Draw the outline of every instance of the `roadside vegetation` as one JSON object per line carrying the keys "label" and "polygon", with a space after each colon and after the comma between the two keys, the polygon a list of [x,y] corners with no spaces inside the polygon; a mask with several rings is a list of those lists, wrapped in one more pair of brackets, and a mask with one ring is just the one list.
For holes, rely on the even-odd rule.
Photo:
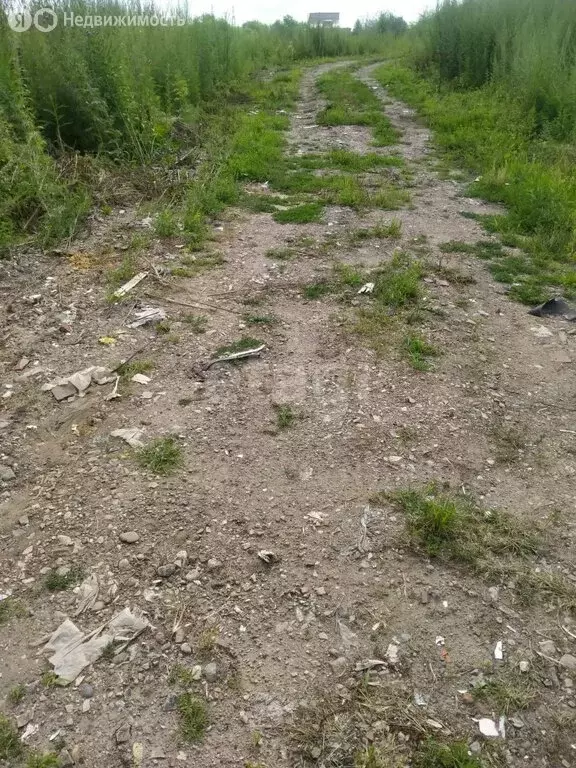
{"label": "roadside vegetation", "polygon": [[167,11],[148,4],[145,13],[163,21],[154,25],[64,25],[63,13],[103,17],[132,16],[136,7],[103,0],[88,6],[79,2],[66,3],[58,1],[46,4],[57,12],[59,23],[49,34],[33,28],[21,34],[9,29],[5,8],[0,13],[0,248],[4,253],[16,243],[38,241],[45,246],[74,234],[94,203],[108,215],[124,185],[116,183],[119,174],[131,183],[136,200],[163,200],[154,226],[161,237],[185,233],[193,245],[203,238],[205,216],[214,216],[240,196],[237,181],[263,180],[282,143],[276,131],[286,125],[284,111],[298,84],[296,64],[322,57],[378,55],[407,27],[404,21],[383,14],[379,19],[357,24],[354,31],[311,27],[287,17],[271,26],[251,21],[239,27],[209,15],[196,18],[182,17],[183,24],[167,22]]}
{"label": "roadside vegetation", "polygon": [[574,261],[576,222],[576,177],[573,146],[576,139],[576,102],[573,91],[576,80],[576,6],[559,0],[468,0],[460,4],[446,2],[412,29],[409,35],[409,55],[400,61],[377,69],[377,79],[395,95],[416,107],[433,129],[436,142],[448,158],[471,172],[470,194],[507,206],[507,213],[481,218],[488,230],[499,234],[504,245],[520,250],[486,255],[495,278],[509,285],[512,296],[528,304],[537,303],[555,293],[576,297]]}

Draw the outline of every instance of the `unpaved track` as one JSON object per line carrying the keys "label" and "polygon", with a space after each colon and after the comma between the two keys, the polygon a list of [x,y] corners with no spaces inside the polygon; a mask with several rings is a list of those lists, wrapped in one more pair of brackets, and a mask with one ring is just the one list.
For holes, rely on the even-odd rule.
{"label": "unpaved track", "polygon": [[[13,590],[31,607],[32,615],[0,628],[2,696],[16,683],[38,681],[46,662],[31,645],[73,611],[79,598],[69,591],[49,596],[42,588],[43,568],[77,562],[99,576],[104,604],[76,621],[88,631],[127,605],[145,608],[153,626],[117,663],[100,662],[86,676],[96,691],[85,714],[78,690],[35,687],[16,709],[41,727],[30,743],[47,747],[47,737],[59,730],[69,747],[80,746],[87,768],[130,764],[112,734],[124,723],[132,724],[131,741],[144,744],[144,765],[242,768],[249,760],[273,768],[295,765],[286,736],[291,712],[318,687],[345,684],[329,663],[335,659],[381,658],[395,637],[406,663],[388,678],[429,697],[429,716],[472,738],[479,709],[458,702],[457,690],[468,688],[472,670],[491,662],[495,641],[504,640],[507,656],[541,663],[534,653],[541,639],[554,639],[560,654],[571,649],[555,612],[517,606],[513,591],[501,584],[499,601],[489,600],[486,583],[419,558],[403,548],[399,513],[367,504],[370,493],[434,479],[469,488],[487,505],[507,509],[531,523],[561,512],[561,535],[555,534],[553,563],[574,579],[576,455],[572,451],[574,431],[576,338],[561,323],[531,318],[524,307],[509,301],[478,260],[459,255],[442,258],[476,281],[452,286],[432,278],[425,284],[428,304],[442,311],[427,323],[426,333],[443,352],[434,372],[417,373],[393,352],[379,360],[341,321],[348,311],[334,300],[304,301],[299,285],[330,272],[334,258],[370,266],[388,259],[398,246],[410,251],[424,234],[430,259],[439,259],[438,244],[451,239],[475,242],[486,234],[460,211],[487,212],[494,209],[464,197],[461,185],[435,176],[428,134],[407,108],[376,89],[401,137],[398,147],[373,150],[369,131],[362,127],[317,128],[313,120],[321,105],[313,84],[323,67],[307,72],[289,136],[290,151],[319,152],[338,147],[359,151],[400,151],[413,166],[412,206],[392,214],[403,222],[402,241],[380,241],[327,254],[314,251],[280,265],[264,255],[305,235],[317,239],[382,219],[382,211],[362,216],[346,208],[329,208],[323,224],[280,225],[267,214],[247,215],[226,222],[220,245],[226,260],[224,267],[177,283],[168,295],[185,302],[193,295],[244,313],[243,298],[260,295],[266,302],[253,311],[274,314],[280,321],[272,330],[246,329],[239,314],[211,313],[207,334],[195,337],[179,319],[177,304],[168,306],[180,342],[161,342],[148,330],[133,331],[108,353],[96,339],[121,327],[129,307],[103,309],[102,292],[91,291],[92,276],[61,263],[42,261],[32,275],[12,270],[1,282],[17,286],[4,358],[5,383],[14,383],[15,396],[4,401],[2,450],[15,465],[16,480],[6,484],[0,518],[2,561],[0,591]],[[17,382],[12,367],[23,352],[60,375],[143,346],[154,363],[150,400],[142,399],[137,384],[120,401],[104,402],[101,391],[73,404],[55,405],[34,381]],[[205,652],[218,666],[218,680],[200,686],[208,698],[212,728],[200,746],[178,744],[168,674],[176,663],[192,665],[203,631],[218,626],[220,643]],[[551,703],[576,705],[571,687],[544,661],[537,704],[522,716],[526,726],[508,732],[511,765],[556,766],[547,756]],[[185,468],[169,478],[155,478],[139,469],[109,432],[132,424],[143,427],[147,437],[177,433],[185,447]],[[187,375],[191,365],[244,333],[260,337],[269,347],[263,357],[235,367],[214,366],[201,383]],[[523,426],[528,437],[525,452],[512,465],[496,461],[490,427],[503,421]],[[77,329],[87,330],[78,344],[70,346],[49,330],[58,313],[73,305],[78,311]],[[110,223],[96,222],[84,250],[102,238],[118,242],[132,222],[129,212]],[[172,560],[184,548],[190,565],[169,579],[158,579],[155,568]],[[174,620],[181,610],[193,655],[184,654],[170,635]],[[274,405],[289,403],[300,416],[291,428],[278,432]],[[132,529],[140,534],[136,545],[120,544],[117,534]],[[274,551],[280,562],[268,567],[257,557],[259,549]],[[444,636],[451,662],[442,661],[435,639]],[[157,244],[149,258],[161,261],[172,246]],[[372,67],[364,67],[357,76],[373,87]],[[263,733],[262,747],[254,749],[252,732]],[[547,327],[551,335],[537,338],[532,328]],[[21,298],[43,293],[39,306]],[[151,758],[154,749],[166,755],[160,764]],[[58,290],[44,282],[47,274],[55,276]],[[346,644],[342,624],[355,634]],[[62,533],[74,541],[70,547],[57,538]]]}

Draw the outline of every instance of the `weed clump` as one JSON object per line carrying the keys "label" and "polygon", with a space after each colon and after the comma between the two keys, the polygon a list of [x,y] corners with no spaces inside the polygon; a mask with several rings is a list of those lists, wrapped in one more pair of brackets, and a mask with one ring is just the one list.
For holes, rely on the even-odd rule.
{"label": "weed clump", "polygon": [[416,370],[421,371],[429,371],[432,367],[430,359],[439,355],[438,351],[436,347],[420,337],[409,333],[404,339],[403,346],[404,355],[409,364]]}
{"label": "weed clump", "polygon": [[148,445],[141,448],[136,451],[136,458],[141,467],[148,469],[156,474],[165,475],[172,473],[182,465],[183,461],[182,450],[174,437],[163,437],[153,441]]}
{"label": "weed clump", "polygon": [[176,705],[180,722],[180,735],[184,742],[193,743],[200,741],[204,736],[208,723],[208,715],[205,703],[197,697],[187,691],[178,696]]}
{"label": "weed clump", "polygon": [[50,591],[64,591],[79,583],[84,578],[84,570],[80,567],[73,567],[68,570],[59,573],[57,569],[52,569],[45,578],[45,586]]}
{"label": "weed clump", "polygon": [[431,556],[470,564],[480,568],[494,558],[505,556],[523,558],[536,554],[543,548],[538,530],[527,528],[509,514],[501,511],[480,509],[472,499],[461,494],[454,495],[442,491],[434,483],[422,489],[407,489],[388,494],[387,498],[405,513],[408,533],[413,543]]}

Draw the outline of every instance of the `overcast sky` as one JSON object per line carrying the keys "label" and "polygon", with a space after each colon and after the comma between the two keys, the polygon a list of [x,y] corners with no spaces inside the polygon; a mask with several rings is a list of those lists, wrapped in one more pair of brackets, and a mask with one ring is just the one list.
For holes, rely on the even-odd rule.
{"label": "overcast sky", "polygon": [[206,13],[213,13],[218,16],[233,17],[238,25],[250,20],[258,20],[266,23],[270,23],[289,14],[299,21],[306,21],[309,12],[336,11],[340,12],[340,26],[351,27],[357,19],[376,16],[385,11],[405,18],[407,22],[415,21],[423,11],[435,7],[435,0],[389,0],[382,2],[375,0],[315,0],[292,0],[288,2],[280,0],[189,0],[188,5],[189,12],[194,16]]}

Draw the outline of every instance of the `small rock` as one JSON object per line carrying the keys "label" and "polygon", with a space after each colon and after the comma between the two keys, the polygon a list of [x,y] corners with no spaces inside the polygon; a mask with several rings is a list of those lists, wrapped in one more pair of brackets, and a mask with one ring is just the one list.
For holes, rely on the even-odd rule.
{"label": "small rock", "polygon": [[8,482],[16,478],[16,476],[12,468],[4,465],[0,465],[0,480],[4,482]]}
{"label": "small rock", "polygon": [[186,550],[180,550],[176,555],[174,560],[174,564],[179,568],[183,568],[186,564],[188,559],[188,554]]}
{"label": "small rock", "polygon": [[317,747],[315,747],[310,750],[310,754],[313,759],[316,760],[321,756],[322,752],[321,748]]}
{"label": "small rock", "polygon": [[421,590],[420,595],[420,601],[423,605],[428,604],[429,600],[429,589],[426,587]]}
{"label": "small rock", "polygon": [[178,700],[179,696],[178,694],[170,694],[167,698],[163,706],[163,711],[174,711],[177,707]]}
{"label": "small rock", "polygon": [[18,716],[17,715],[16,722],[17,728],[20,729],[24,728],[30,721],[30,715],[26,714],[22,714]]}
{"label": "small rock", "polygon": [[59,764],[60,768],[68,768],[74,765],[74,760],[71,754],[64,748],[59,754]]}
{"label": "small rock", "polygon": [[82,753],[80,745],[76,745],[72,748],[71,753],[71,755],[73,760],[75,764],[83,761],[82,758]]}
{"label": "small rock", "polygon": [[512,724],[515,727],[519,729],[523,727],[524,727],[524,722],[519,717],[515,716],[510,716],[509,720]]}
{"label": "small rock", "polygon": [[184,630],[182,627],[178,627],[175,632],[174,635],[174,642],[177,644],[181,644],[184,642],[185,636]]}
{"label": "small rock", "polygon": [[211,662],[203,666],[203,674],[205,679],[209,682],[215,682],[218,677],[218,669],[216,663]]}
{"label": "small rock", "polygon": [[207,568],[212,571],[216,570],[222,567],[222,563],[218,560],[214,558],[210,558],[207,563]]}
{"label": "small rock", "polygon": [[190,645],[187,643],[182,643],[180,647],[181,652],[184,654],[189,655],[192,653],[192,649]]}
{"label": "small rock", "polygon": [[130,562],[127,558],[123,558],[119,561],[118,565],[119,569],[124,571],[129,569],[130,567]]}
{"label": "small rock", "polygon": [[479,754],[480,753],[482,748],[480,743],[478,741],[474,741],[469,745],[469,749],[471,753],[475,754]]}
{"label": "small rock", "polygon": [[162,565],[157,568],[157,574],[163,578],[167,578],[171,576],[176,572],[177,566],[171,563],[169,564]]}
{"label": "small rock", "polygon": [[74,542],[72,538],[66,535],[58,535],[58,538],[59,542],[62,546],[66,546],[69,547],[74,545]]}
{"label": "small rock", "polygon": [[522,673],[526,673],[529,671],[530,667],[530,663],[526,660],[521,660],[519,663],[519,668]]}
{"label": "small rock", "polygon": [[196,581],[198,580],[200,576],[200,572],[198,568],[197,568],[192,571],[188,572],[185,577],[187,582],[191,582]]}
{"label": "small rock", "polygon": [[94,687],[87,683],[83,683],[79,688],[79,692],[80,696],[84,699],[91,699],[94,695]]}
{"label": "small rock", "polygon": [[72,396],[76,395],[77,390],[72,384],[68,383],[63,385],[58,385],[54,387],[50,390],[57,403],[67,399]]}
{"label": "small rock", "polygon": [[125,543],[132,544],[137,542],[140,538],[139,534],[135,531],[130,531],[119,534],[120,540]]}
{"label": "small rock", "polygon": [[153,747],[150,753],[150,759],[155,760],[162,760],[166,759],[166,754],[162,747]]}
{"label": "small rock", "polygon": [[399,653],[399,646],[392,643],[388,645],[385,656],[389,664],[394,665],[399,662],[398,651]]}
{"label": "small rock", "polygon": [[347,671],[348,665],[348,660],[344,657],[339,657],[329,663],[333,673],[334,674],[339,677],[343,675]]}
{"label": "small rock", "polygon": [[566,669],[571,670],[576,670],[576,657],[570,654],[564,654],[559,661],[559,665]]}
{"label": "small rock", "polygon": [[125,723],[117,729],[115,736],[117,744],[122,744],[126,743],[130,740],[131,730],[129,723]]}
{"label": "small rock", "polygon": [[28,525],[29,525],[29,519],[27,515],[22,515],[18,520],[19,525],[23,526],[24,527]]}
{"label": "small rock", "polygon": [[488,593],[491,600],[495,602],[498,601],[499,597],[499,587],[495,586],[488,588]]}
{"label": "small rock", "polygon": [[557,652],[556,646],[553,641],[550,640],[540,641],[540,648],[543,653],[549,656],[555,656]]}
{"label": "small rock", "polygon": [[87,699],[83,701],[82,706],[82,713],[86,713],[91,710],[89,709],[91,708],[91,704],[90,700]]}

